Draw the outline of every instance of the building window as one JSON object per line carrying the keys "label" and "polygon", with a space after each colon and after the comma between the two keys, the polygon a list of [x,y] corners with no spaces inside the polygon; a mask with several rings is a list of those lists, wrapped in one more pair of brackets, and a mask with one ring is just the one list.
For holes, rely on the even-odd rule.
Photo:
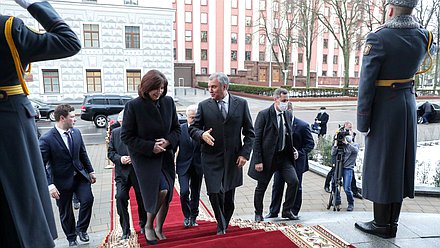
{"label": "building window", "polygon": [[208,68],[204,67],[202,67],[201,70],[201,74],[205,74],[204,75],[208,74]]}
{"label": "building window", "polygon": [[173,48],[173,57],[175,61],[177,59],[176,54],[176,48]]}
{"label": "building window", "polygon": [[207,60],[208,58],[208,54],[207,49],[201,49],[201,60]]}
{"label": "building window", "polygon": [[252,34],[246,34],[245,37],[245,43],[247,44],[251,44],[252,42]]}
{"label": "building window", "polygon": [[233,8],[237,8],[237,0],[231,0],[231,7]]}
{"label": "building window", "polygon": [[327,71],[322,70],[324,71],[322,71],[322,76],[327,76]]}
{"label": "building window", "polygon": [[323,64],[327,64],[327,54],[323,54]]}
{"label": "building window", "polygon": [[177,40],[176,39],[176,31],[177,30],[173,29],[173,41]]}
{"label": "building window", "polygon": [[357,71],[354,72],[354,77],[359,77],[359,72]]}
{"label": "building window", "polygon": [[190,5],[192,4],[192,0],[185,0],[185,4]]}
{"label": "building window", "polygon": [[206,13],[201,13],[201,23],[203,24],[207,24],[208,22],[208,14]]}
{"label": "building window", "polygon": [[185,59],[188,60],[192,60],[192,49],[185,49]]}
{"label": "building window", "polygon": [[208,1],[206,0],[201,0],[201,5],[205,6],[208,5]]}
{"label": "building window", "polygon": [[97,24],[85,24],[83,25],[84,39],[84,48],[99,48],[99,25]]}
{"label": "building window", "polygon": [[208,37],[207,39],[208,34],[207,31],[201,31],[201,42],[207,42],[207,41]]}
{"label": "building window", "polygon": [[231,25],[236,26],[238,22],[238,16],[234,15],[232,16],[231,17]]}
{"label": "building window", "polygon": [[260,33],[259,39],[259,43],[260,45],[264,45],[265,43],[265,35],[261,34]]}
{"label": "building window", "polygon": [[355,65],[359,65],[359,56],[355,56]]}
{"label": "building window", "polygon": [[86,76],[87,88],[87,92],[91,93],[92,92],[100,92],[102,91],[101,76],[101,71],[99,70],[86,70]]}
{"label": "building window", "polygon": [[252,25],[252,17],[250,16],[246,16],[245,19],[245,26],[247,27],[251,27]]}
{"label": "building window", "polygon": [[191,23],[192,21],[192,12],[185,12],[185,22],[187,23]]}
{"label": "building window", "polygon": [[237,33],[231,33],[231,42],[232,44],[236,44],[237,42]]}
{"label": "building window", "polygon": [[333,77],[337,77],[337,71],[333,71]]}
{"label": "building window", "polygon": [[124,0],[125,5],[138,5],[138,0]]}
{"label": "building window", "polygon": [[237,69],[235,68],[231,68],[231,75],[236,75],[237,73]]}
{"label": "building window", "polygon": [[247,10],[248,8],[249,10],[252,9],[252,0],[246,0],[245,5]]}
{"label": "building window", "polygon": [[259,61],[265,61],[265,52],[259,52]]}
{"label": "building window", "polygon": [[274,12],[278,12],[279,10],[279,2],[275,2],[277,1],[273,2],[273,10]]}
{"label": "building window", "polygon": [[328,39],[324,39],[323,42],[323,48],[327,49],[328,47]]}
{"label": "building window", "polygon": [[245,61],[250,61],[251,59],[251,51],[245,51]]}
{"label": "building window", "polygon": [[298,76],[302,76],[303,74],[303,70],[297,70],[297,74]]}
{"label": "building window", "polygon": [[42,70],[44,89],[44,93],[60,93],[59,77],[58,70],[54,69],[55,70],[43,70],[45,69]]}
{"label": "building window", "polygon": [[298,53],[298,63],[303,63],[303,53]]}
{"label": "building window", "polygon": [[185,41],[191,41],[192,39],[192,31],[190,30],[186,30],[185,33]]}
{"label": "building window", "polygon": [[334,55],[333,58],[333,64],[338,64],[338,55]]}
{"label": "building window", "polygon": [[125,38],[126,48],[134,48],[139,49],[140,47],[140,28],[137,26],[126,26],[125,29]]}
{"label": "building window", "polygon": [[128,70],[126,71],[127,83],[127,92],[136,92],[138,91],[138,87],[141,81],[141,71],[139,70]]}
{"label": "building window", "polygon": [[232,50],[231,53],[231,60],[233,61],[237,61],[237,51],[236,50]]}
{"label": "building window", "polygon": [[266,1],[264,0],[260,0],[259,3],[259,9],[261,10],[265,10],[266,8]]}
{"label": "building window", "polygon": [[339,49],[339,45],[337,41],[335,39],[334,41],[334,49]]}

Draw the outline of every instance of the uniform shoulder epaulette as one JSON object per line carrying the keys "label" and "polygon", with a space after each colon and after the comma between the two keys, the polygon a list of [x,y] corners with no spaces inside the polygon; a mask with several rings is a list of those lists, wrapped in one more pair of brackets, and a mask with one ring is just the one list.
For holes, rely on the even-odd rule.
{"label": "uniform shoulder epaulette", "polygon": [[381,25],[377,27],[373,32],[374,33],[376,33],[381,30],[385,28],[385,25]]}

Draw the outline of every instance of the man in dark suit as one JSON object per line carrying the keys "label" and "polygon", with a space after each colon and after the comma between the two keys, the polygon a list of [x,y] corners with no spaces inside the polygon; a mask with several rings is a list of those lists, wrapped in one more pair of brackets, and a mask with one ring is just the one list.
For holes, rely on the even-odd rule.
{"label": "man in dark suit", "polygon": [[327,123],[329,119],[329,115],[325,112],[326,108],[327,107],[321,107],[320,110],[315,119],[315,123],[317,123],[318,124],[320,128],[318,136],[318,138],[322,137],[326,134],[327,130]]}
{"label": "man in dark suit", "polygon": [[[203,171],[208,194],[217,222],[217,234],[225,234],[234,210],[234,204],[235,188],[242,185],[243,181],[243,173],[242,168],[249,158],[255,136],[249,109],[246,100],[232,95],[228,93],[229,79],[224,73],[214,73],[209,77],[208,88],[211,96],[212,97],[199,103],[197,113],[195,119],[194,124],[189,127],[189,131],[192,138],[201,141],[201,158]],[[242,142],[242,134],[244,137]]]}
{"label": "man in dark suit", "polygon": [[189,125],[193,123],[197,110],[197,105],[191,105],[187,107],[186,112],[187,123],[181,124],[181,134],[179,142],[179,148],[176,163],[176,173],[177,171],[180,187],[180,199],[182,210],[184,217],[184,226],[186,227],[198,225],[196,219],[198,215],[200,192],[203,174],[202,171],[200,145],[199,140],[192,139],[189,135],[188,129]]}
{"label": "man in dark suit", "polygon": [[430,58],[435,47],[432,42],[432,33],[421,27],[412,15],[413,9],[417,6],[418,0],[387,0],[386,22],[375,31],[368,34],[366,39],[359,85],[357,113],[357,129],[365,135],[365,147],[362,177],[362,194],[364,198],[373,202],[374,220],[366,222],[356,222],[355,226],[362,231],[385,238],[391,238],[396,237],[399,216],[403,199],[407,197],[414,198],[414,190],[417,138],[417,114],[414,85],[414,75],[426,72],[431,67],[427,65],[427,69],[418,71],[425,58]]}
{"label": "man in dark suit", "polygon": [[143,205],[142,198],[139,188],[139,184],[128,153],[128,148],[122,141],[120,136],[121,132],[121,127],[123,120],[123,111],[121,111],[118,116],[118,122],[120,126],[116,128],[111,132],[111,136],[108,148],[108,157],[115,165],[115,172],[116,192],[116,205],[118,214],[120,217],[120,223],[123,232],[121,240],[129,239],[130,235],[130,219],[128,211],[129,191],[133,185],[138,206],[139,222],[141,233],[145,233],[145,228],[147,216]]}
{"label": "man in dark suit", "polygon": [[[308,171],[309,167],[308,162],[308,156],[309,152],[314,149],[314,141],[311,132],[309,124],[301,120],[294,116],[293,111],[293,107],[288,110],[291,111],[293,118],[291,126],[293,135],[293,145],[298,152],[298,157],[295,163],[295,169],[299,182],[298,190],[297,190],[294,204],[291,210],[293,217],[291,218],[288,216],[282,216],[283,218],[286,217],[292,220],[299,220],[298,214],[300,210],[302,203],[302,178],[304,172]],[[265,217],[270,218],[275,217],[279,214],[282,199],[282,195],[284,188],[284,181],[282,177],[279,172],[276,172],[274,176],[274,181],[272,191],[272,199],[270,207],[270,213]],[[283,213],[288,210],[284,209]]]}
{"label": "man in dark suit", "polygon": [[[0,16],[0,124],[1,133],[0,138],[0,219],[3,228],[0,228],[0,247],[35,247],[37,243],[39,247],[55,247],[53,239],[57,238],[57,232],[48,190],[46,178],[37,139],[37,129],[35,125],[35,119],[36,113],[27,97],[29,93],[24,80],[24,71],[31,62],[44,61],[72,56],[80,51],[81,47],[80,41],[75,33],[63,20],[48,2],[41,2],[21,0],[15,1],[30,13],[14,10],[12,3],[1,1],[2,9]],[[38,33],[28,28],[20,18],[9,16],[8,12],[15,13],[27,18],[28,23],[36,23],[30,15],[45,29],[46,33]],[[10,34],[10,39],[5,37]]]}
{"label": "man in dark suit", "polygon": [[[89,238],[87,232],[91,217],[94,198],[91,189],[91,184],[96,182],[94,171],[86,151],[85,146],[80,131],[73,127],[75,120],[75,115],[74,108],[66,104],[56,106],[54,113],[56,122],[55,127],[50,130],[40,138],[40,147],[44,165],[45,165],[50,195],[55,198],[59,209],[61,224],[70,246],[74,246],[78,245],[76,239],[78,234],[81,241],[88,242]],[[75,227],[75,219],[72,206],[72,198],[74,191],[80,202],[80,207],[78,221]]]}
{"label": "man in dark suit", "polygon": [[298,185],[298,180],[294,166],[298,153],[293,147],[292,133],[290,124],[292,119],[291,113],[286,111],[288,104],[288,90],[281,88],[277,88],[274,93],[274,103],[270,107],[259,112],[255,124],[255,142],[252,155],[251,163],[249,167],[248,175],[258,181],[254,196],[255,217],[255,221],[263,221],[263,200],[265,192],[272,176],[275,171],[279,172],[283,178],[287,182],[286,199],[283,209],[283,216],[290,219],[294,217],[290,210],[293,208]]}

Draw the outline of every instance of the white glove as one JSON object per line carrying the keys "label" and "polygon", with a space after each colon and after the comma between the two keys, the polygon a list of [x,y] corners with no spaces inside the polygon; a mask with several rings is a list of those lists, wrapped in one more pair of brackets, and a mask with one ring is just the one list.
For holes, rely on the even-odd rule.
{"label": "white glove", "polygon": [[41,2],[38,0],[16,0],[14,1],[22,7],[26,9],[32,4],[36,2]]}

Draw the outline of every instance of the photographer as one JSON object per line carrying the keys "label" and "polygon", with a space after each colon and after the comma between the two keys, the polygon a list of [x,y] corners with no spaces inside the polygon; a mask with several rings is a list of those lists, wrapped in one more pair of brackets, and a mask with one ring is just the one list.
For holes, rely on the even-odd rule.
{"label": "photographer", "polygon": [[[333,167],[331,169],[328,173],[325,180],[324,189],[327,193],[331,193],[330,187],[330,183],[332,179],[334,173],[335,157],[334,159],[333,157],[332,162]],[[363,199],[363,198],[358,187],[357,189],[356,180],[354,174],[354,170],[351,183],[351,187],[353,195],[354,198]],[[343,128],[341,130],[345,129],[350,131],[354,134],[350,135],[353,137],[352,142],[355,142],[356,133],[352,131],[352,124],[350,121],[346,121],[344,124]]]}
{"label": "photographer", "polygon": [[[354,201],[353,194],[351,190],[351,185],[353,174],[353,170],[359,150],[359,144],[353,143],[354,135],[353,131],[349,129],[340,129],[336,136],[335,142],[332,148],[332,155],[337,164],[336,157],[338,152],[338,148],[343,148],[342,161],[342,167],[343,165],[342,174],[344,190],[346,194],[348,204],[347,211],[353,211],[354,205]],[[339,191],[337,191],[336,200],[336,205],[340,205],[341,201]],[[335,187],[335,182],[336,178],[333,179],[332,187]]]}

